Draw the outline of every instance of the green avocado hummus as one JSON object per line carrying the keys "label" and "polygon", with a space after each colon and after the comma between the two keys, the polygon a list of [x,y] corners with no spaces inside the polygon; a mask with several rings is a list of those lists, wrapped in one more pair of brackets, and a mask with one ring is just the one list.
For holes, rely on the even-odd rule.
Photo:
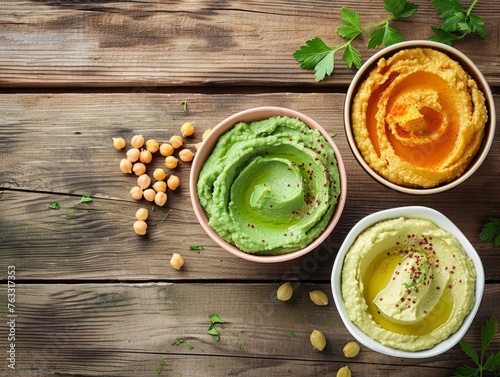
{"label": "green avocado hummus", "polygon": [[209,226],[225,241],[248,253],[266,255],[274,255],[292,252],[304,247],[314,240],[327,226],[333,214],[340,192],[339,172],[333,149],[318,130],[313,130],[299,120],[284,116],[278,116],[248,123],[239,123],[220,137],[212,153],[201,169],[197,184],[199,199],[209,219]]}

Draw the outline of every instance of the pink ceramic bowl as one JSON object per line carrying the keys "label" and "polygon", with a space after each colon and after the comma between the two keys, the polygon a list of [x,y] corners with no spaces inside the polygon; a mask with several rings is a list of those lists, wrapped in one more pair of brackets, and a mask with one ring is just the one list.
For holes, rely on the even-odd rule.
{"label": "pink ceramic bowl", "polygon": [[[307,116],[296,111],[285,108],[277,107],[257,107],[237,113],[225,119],[217,125],[203,142],[201,146],[197,152],[192,164],[189,183],[191,200],[195,214],[202,227],[209,236],[221,247],[232,254],[245,260],[263,263],[272,263],[288,261],[304,255],[318,247],[329,235],[332,232],[339,220],[345,204],[347,184],[345,167],[341,156],[337,147],[332,139],[326,131],[316,122]],[[197,184],[200,171],[207,158],[209,157],[220,136],[230,129],[238,122],[251,122],[266,119],[273,116],[286,116],[299,119],[311,128],[319,131],[331,146],[334,152],[337,162],[340,175],[341,193],[331,219],[325,230],[312,242],[302,249],[290,253],[272,256],[264,255],[257,255],[244,252],[221,238],[208,224],[208,219],[204,210],[199,201],[197,190]]]}

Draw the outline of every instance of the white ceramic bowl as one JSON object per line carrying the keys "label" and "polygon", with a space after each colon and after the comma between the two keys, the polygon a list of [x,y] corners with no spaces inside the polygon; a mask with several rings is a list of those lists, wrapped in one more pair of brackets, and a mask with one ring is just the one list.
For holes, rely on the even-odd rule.
{"label": "white ceramic bowl", "polygon": [[[486,157],[492,144],[495,132],[496,120],[496,114],[493,96],[490,87],[479,69],[467,56],[455,48],[441,43],[423,40],[415,40],[413,41],[401,42],[382,49],[369,58],[356,73],[348,89],[344,107],[344,121],[346,134],[349,145],[356,159],[363,169],[373,178],[380,183],[392,189],[409,194],[421,195],[439,193],[450,189],[460,184],[469,178],[480,166]],[[485,134],[481,147],[462,175],[450,182],[431,188],[411,188],[398,185],[381,176],[369,166],[358,149],[353,134],[351,123],[351,105],[358,88],[365,78],[381,58],[388,58],[401,50],[420,47],[421,48],[431,48],[444,53],[461,65],[477,83],[479,88],[485,96],[485,102],[488,112],[488,120],[485,126]]]}
{"label": "white ceramic bowl", "polygon": [[[316,122],[302,113],[290,109],[279,107],[257,107],[237,113],[225,119],[217,125],[203,142],[201,146],[197,152],[192,164],[190,176],[190,195],[195,214],[202,227],[209,236],[221,247],[232,254],[245,260],[263,263],[271,263],[282,262],[294,259],[304,255],[311,251],[321,244],[333,230],[340,218],[345,204],[347,187],[345,166],[339,151],[334,142],[327,132]],[[217,142],[219,137],[234,126],[237,122],[249,122],[266,119],[273,116],[286,116],[299,119],[311,128],[316,129],[320,132],[330,145],[334,151],[337,162],[340,175],[341,193],[337,204],[331,219],[325,230],[311,243],[304,248],[290,253],[275,256],[257,255],[246,253],[222,239],[208,224],[208,219],[203,208],[200,204],[196,188],[199,174],[204,163],[211,153]]]}
{"label": "white ceramic bowl", "polygon": [[[365,346],[377,352],[391,356],[409,358],[422,358],[435,356],[448,350],[457,344],[466,333],[474,318],[480,305],[484,289],[484,272],[481,260],[473,246],[459,229],[446,217],[438,211],[426,207],[414,206],[389,209],[374,213],[362,219],[351,229],[340,248],[335,260],[331,277],[331,281],[333,296],[339,314],[343,322],[352,336]],[[345,308],[341,290],[341,278],[344,259],[351,246],[360,234],[369,227],[383,220],[395,219],[401,217],[426,219],[433,222],[439,227],[454,235],[459,241],[465,250],[466,254],[472,259],[477,275],[475,290],[475,302],[473,308],[465,318],[459,329],[448,338],[435,345],[430,349],[412,352],[400,350],[386,346],[371,338],[363,332],[349,319]]]}

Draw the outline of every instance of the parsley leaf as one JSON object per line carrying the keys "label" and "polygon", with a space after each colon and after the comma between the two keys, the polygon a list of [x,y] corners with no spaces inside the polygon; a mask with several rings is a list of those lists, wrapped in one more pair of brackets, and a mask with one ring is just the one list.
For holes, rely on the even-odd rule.
{"label": "parsley leaf", "polygon": [[208,334],[209,334],[213,336],[215,340],[219,341],[220,339],[220,335],[219,331],[214,327],[217,323],[221,324],[225,322],[220,318],[221,317],[217,314],[213,314],[208,316],[210,321],[210,324],[208,330]]}
{"label": "parsley leaf", "polygon": [[491,317],[486,320],[486,323],[481,328],[481,351],[479,354],[470,344],[470,343],[463,339],[459,343],[461,348],[467,356],[469,356],[475,364],[475,366],[463,365],[457,368],[456,369],[453,376],[457,377],[482,376],[484,371],[493,372],[497,372],[500,367],[500,352],[493,353],[484,361],[486,351],[497,331],[497,321],[495,317]]}
{"label": "parsley leaf", "polygon": [[194,246],[194,245],[189,247],[190,251],[194,251],[198,253],[199,254],[203,249],[204,251],[204,247],[202,246]]}
{"label": "parsley leaf", "polygon": [[461,39],[470,34],[478,33],[483,39],[486,35],[486,31],[483,20],[471,12],[478,0],[474,0],[468,8],[465,8],[461,5],[460,0],[433,0],[432,4],[443,21],[440,26],[433,26],[432,29],[435,34],[429,38],[430,40],[446,44],[451,45],[456,41]]}
{"label": "parsley leaf", "polygon": [[60,204],[57,202],[51,202],[48,204],[48,208],[51,209],[60,209]]}
{"label": "parsley leaf", "polygon": [[494,247],[500,247],[500,218],[490,218],[488,223],[486,223],[481,231],[479,236],[481,240],[486,242],[493,241]]}
{"label": "parsley leaf", "polygon": [[327,76],[331,75],[334,70],[335,62],[334,56],[336,52],[343,49],[342,60],[344,60],[349,68],[360,68],[362,64],[361,54],[356,48],[352,46],[352,42],[359,36],[365,32],[369,32],[368,48],[372,49],[381,45],[388,46],[403,40],[403,36],[397,31],[389,26],[391,20],[407,18],[412,16],[418,8],[418,5],[406,0],[384,0],[385,5],[384,9],[391,14],[390,16],[380,22],[375,23],[365,28],[362,28],[359,15],[356,11],[343,7],[340,11],[340,17],[342,25],[337,28],[337,34],[342,37],[347,39],[347,41],[335,47],[331,48],[319,37],[306,41],[305,45],[301,46],[293,53],[293,57],[301,63],[300,67],[304,69],[315,69],[315,80],[318,82],[323,80]]}
{"label": "parsley leaf", "polygon": [[89,195],[82,195],[81,200],[80,198],[80,203],[92,202],[92,197]]}

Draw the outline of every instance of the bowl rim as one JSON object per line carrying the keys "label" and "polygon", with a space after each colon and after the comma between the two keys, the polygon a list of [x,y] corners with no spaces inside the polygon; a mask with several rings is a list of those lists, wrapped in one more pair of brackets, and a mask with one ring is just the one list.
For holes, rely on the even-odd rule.
{"label": "bowl rim", "polygon": [[[349,332],[363,345],[377,352],[390,356],[408,358],[418,358],[433,357],[445,352],[455,346],[465,334],[473,321],[481,303],[484,290],[484,269],[479,255],[471,243],[455,224],[440,212],[431,208],[422,206],[405,206],[382,210],[371,214],[358,221],[350,231],[340,247],[334,262],[331,277],[331,287],[335,304],[340,317]],[[457,330],[446,339],[426,350],[414,351],[406,351],[386,346],[371,338],[359,329],[349,318],[346,312],[341,289],[341,278],[344,259],[350,247],[361,233],[369,227],[383,220],[395,219],[400,217],[429,219],[439,227],[454,235],[459,241],[468,256],[473,262],[477,274],[475,288],[475,302],[471,310]]]}
{"label": "bowl rim", "polygon": [[[333,140],[323,127],[313,119],[302,113],[285,107],[273,106],[258,106],[238,112],[226,118],[217,124],[208,135],[201,145],[193,160],[190,173],[189,189],[192,206],[199,223],[212,240],[225,250],[242,259],[260,263],[273,263],[289,261],[302,256],[315,249],[329,236],[337,224],[342,214],[345,205],[347,192],[347,182],[345,166],[340,151]],[[333,149],[339,171],[341,192],[333,214],[327,226],[318,237],[302,249],[285,254],[275,255],[257,255],[244,252],[222,239],[208,224],[208,219],[199,202],[196,187],[200,170],[204,162],[199,162],[206,149],[211,148],[207,155],[209,156],[219,137],[239,122],[249,122],[266,119],[272,116],[286,116],[297,118],[310,127],[319,131]]]}
{"label": "bowl rim", "polygon": [[[383,185],[394,190],[408,194],[421,195],[435,194],[446,191],[457,186],[465,181],[480,167],[487,156],[492,145],[495,133],[496,123],[496,116],[495,105],[493,95],[490,87],[480,70],[470,58],[459,50],[451,46],[437,42],[425,40],[414,40],[396,43],[382,49],[370,57],[355,74],[350,84],[345,98],[344,107],[344,127],[349,146],[356,159],[363,169],[374,179]],[[469,164],[463,174],[449,183],[442,184],[431,188],[413,188],[401,186],[392,182],[380,175],[368,165],[357,147],[352,130],[350,118],[350,109],[356,91],[366,75],[367,75],[380,58],[392,56],[400,50],[419,47],[424,48],[431,48],[444,53],[454,60],[458,62],[475,81],[485,97],[485,102],[488,112],[488,119],[485,126],[485,134],[481,146],[476,155]]]}

